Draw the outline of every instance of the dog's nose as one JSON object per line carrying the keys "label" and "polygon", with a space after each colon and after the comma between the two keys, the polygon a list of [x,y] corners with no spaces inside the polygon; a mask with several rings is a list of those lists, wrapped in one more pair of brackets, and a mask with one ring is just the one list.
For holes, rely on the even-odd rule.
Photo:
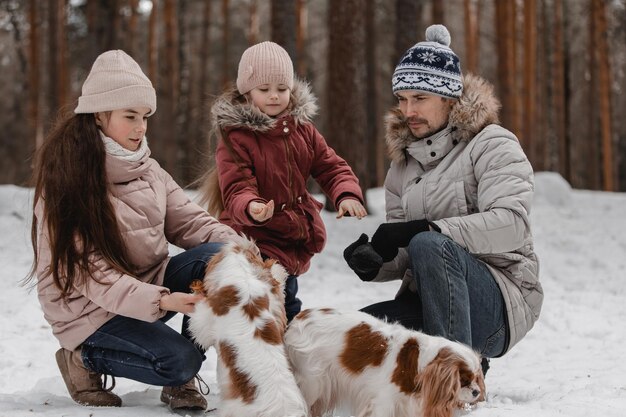
{"label": "dog's nose", "polygon": [[478,390],[473,390],[472,393],[473,397],[477,397],[480,393],[480,391]]}

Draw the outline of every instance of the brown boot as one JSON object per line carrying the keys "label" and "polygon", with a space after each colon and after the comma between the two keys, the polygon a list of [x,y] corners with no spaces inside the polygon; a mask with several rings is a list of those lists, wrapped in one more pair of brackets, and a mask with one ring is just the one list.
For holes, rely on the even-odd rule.
{"label": "brown boot", "polygon": [[[172,409],[206,410],[207,406],[207,401],[195,384],[196,378],[200,383],[204,383],[198,375],[186,383],[180,386],[172,387],[167,386],[163,387],[160,399]],[[208,395],[208,386],[206,386],[207,392]]]}
{"label": "brown boot", "polygon": [[120,407],[122,403],[121,398],[115,394],[111,392],[115,384],[109,389],[104,388],[101,377],[102,375],[89,370],[83,365],[80,348],[72,351],[62,348],[56,352],[55,357],[68,391],[72,399],[81,405],[101,407]]}

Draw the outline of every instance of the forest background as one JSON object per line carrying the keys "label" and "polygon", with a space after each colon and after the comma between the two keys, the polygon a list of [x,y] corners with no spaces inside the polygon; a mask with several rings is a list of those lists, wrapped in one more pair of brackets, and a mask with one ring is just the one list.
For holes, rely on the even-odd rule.
{"label": "forest background", "polygon": [[351,164],[365,189],[381,186],[389,163],[384,146],[383,114],[396,104],[389,85],[393,68],[404,51],[423,39],[426,26],[443,22],[451,31],[452,49],[459,55],[464,73],[474,72],[491,81],[502,103],[501,124],[517,134],[536,171],[557,171],[575,188],[626,192],[626,94],[626,0],[178,0],[0,0],[0,183],[29,186],[33,151],[39,146],[61,110],[72,111],[85,78],[96,56],[108,49],[124,49],[138,61],[157,89],[158,112],[150,119],[148,137],[153,156],[185,187],[212,166],[215,141],[210,135],[209,111],[213,99],[235,79],[240,55],[251,44],[270,39],[284,46],[292,57],[297,74],[310,82],[321,107],[315,123],[332,147]]}

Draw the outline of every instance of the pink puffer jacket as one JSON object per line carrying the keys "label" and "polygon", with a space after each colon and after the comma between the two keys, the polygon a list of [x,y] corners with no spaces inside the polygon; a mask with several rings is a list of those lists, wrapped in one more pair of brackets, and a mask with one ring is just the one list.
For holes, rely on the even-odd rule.
{"label": "pink puffer jacket", "polygon": [[38,247],[39,264],[37,270],[39,300],[45,316],[62,347],[72,350],[79,346],[83,341],[102,325],[117,314],[150,322],[156,321],[166,313],[159,308],[160,297],[170,291],[162,286],[165,270],[169,259],[168,242],[184,249],[189,249],[206,242],[225,242],[238,236],[231,228],[220,223],[197,205],[192,202],[167,172],[163,170],[155,160],[149,157],[149,150],[141,161],[129,162],[107,155],[106,163],[113,205],[121,232],[129,252],[130,262],[137,267],[136,276],[121,274],[105,262],[96,250],[91,255],[93,275],[101,284],[90,279],[87,285],[78,288],[65,300],[60,298],[60,292],[53,282],[52,275],[47,273],[51,257],[46,225],[40,223],[43,216],[43,201],[39,201],[35,209],[36,216],[39,220]]}

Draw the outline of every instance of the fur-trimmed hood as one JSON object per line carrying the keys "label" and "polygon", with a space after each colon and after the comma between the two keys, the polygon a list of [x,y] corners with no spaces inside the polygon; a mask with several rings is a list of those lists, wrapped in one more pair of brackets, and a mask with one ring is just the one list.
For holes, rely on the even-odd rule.
{"label": "fur-trimmed hood", "polygon": [[[245,96],[241,95],[234,86],[218,97],[211,108],[211,120],[213,129],[227,130],[241,128],[261,133],[270,131],[274,128],[278,119],[271,117],[260,111],[260,109],[247,100]],[[309,123],[317,113],[318,108],[315,96],[312,92],[309,84],[303,80],[295,79],[293,89],[291,93],[291,101],[288,113],[294,120],[296,124]]]}
{"label": "fur-trimmed hood", "polygon": [[[499,123],[498,114],[500,103],[493,92],[493,86],[481,77],[471,74],[466,74],[463,78],[463,94],[453,107],[449,117],[449,127],[455,128],[455,137],[462,141],[470,141],[478,133],[488,125]],[[409,144],[416,140],[407,125],[403,116],[397,106],[388,112],[385,118],[386,132],[385,138],[389,157],[395,161],[405,161],[405,150]]]}

